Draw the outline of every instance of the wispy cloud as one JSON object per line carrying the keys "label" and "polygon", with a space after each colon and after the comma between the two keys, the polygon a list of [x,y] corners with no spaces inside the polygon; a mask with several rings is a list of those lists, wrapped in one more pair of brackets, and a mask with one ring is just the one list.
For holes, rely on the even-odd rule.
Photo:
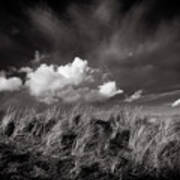
{"label": "wispy cloud", "polygon": [[125,102],[129,102],[129,103],[139,99],[141,98],[143,91],[144,90],[139,90],[135,92],[133,92],[135,93],[125,99]]}
{"label": "wispy cloud", "polygon": [[177,99],[177,100],[173,102],[171,106],[174,107],[180,106],[180,99]]}

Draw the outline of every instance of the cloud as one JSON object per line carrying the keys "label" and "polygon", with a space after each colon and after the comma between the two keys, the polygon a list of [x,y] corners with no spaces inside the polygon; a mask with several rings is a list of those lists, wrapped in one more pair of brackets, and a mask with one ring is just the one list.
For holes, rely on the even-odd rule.
{"label": "cloud", "polygon": [[[38,7],[30,11],[29,15],[32,21],[32,25],[38,35],[47,40],[50,45],[49,51],[52,56],[51,60],[58,64],[67,63],[68,60],[74,57],[78,54],[88,59],[93,65],[103,67],[101,66],[108,67],[117,81],[121,82],[121,87],[127,91],[135,91],[140,88],[147,89],[154,92],[161,86],[163,90],[168,86],[169,87],[180,81],[179,76],[179,60],[178,60],[180,49],[178,38],[179,36],[179,24],[176,19],[171,22],[163,21],[158,21],[156,25],[151,26],[152,20],[151,7],[147,2],[141,3],[129,9],[127,13],[121,12],[120,3],[114,0],[100,0],[90,6],[81,7],[74,3],[67,7],[66,13],[68,18],[64,19],[62,16],[58,16],[54,11],[49,8]],[[158,72],[159,76],[155,77]],[[147,21],[149,17],[151,21]]]}
{"label": "cloud", "polygon": [[[124,92],[123,90],[117,88],[116,82],[110,80],[109,72],[107,73],[99,69],[90,67],[87,60],[79,59],[81,58],[76,57],[72,62],[67,64],[58,66],[53,64],[50,65],[46,64],[40,64],[39,66],[31,67],[26,66],[19,69],[17,69],[13,72],[17,77],[6,78],[6,72],[1,70],[0,85],[0,91],[10,91],[19,90],[20,88],[27,89],[30,94],[36,97],[38,101],[44,102],[48,104],[62,100],[67,103],[77,102],[78,101],[93,102],[106,100],[111,97]],[[23,72],[24,76],[20,76]]]}
{"label": "cloud", "polygon": [[22,81],[21,79],[16,77],[8,78],[2,76],[1,78],[0,76],[0,92],[5,91],[14,91],[19,90],[22,85]]}
{"label": "cloud", "polygon": [[33,69],[29,67],[21,67],[18,71],[18,72],[23,73],[29,73],[33,71]]}
{"label": "cloud", "polygon": [[[135,7],[130,8],[127,13],[121,12],[118,1],[100,0],[90,6],[82,6],[74,3],[67,7],[65,14],[62,16],[58,14],[49,7],[41,6],[33,8],[27,12],[30,18],[31,28],[24,31],[23,39],[30,40],[28,44],[32,44],[31,49],[39,49],[42,53],[46,52],[50,56],[48,63],[65,64],[72,58],[78,54],[85,58],[87,58],[92,65],[98,67],[108,67],[114,76],[113,80],[117,81],[121,84],[121,88],[127,91],[135,91],[141,88],[154,92],[157,89],[171,86],[180,81],[179,70],[179,41],[175,41],[178,29],[180,24],[175,21],[171,23],[164,22],[164,24],[158,22],[155,29],[151,26],[147,27],[146,17],[148,17],[148,12],[152,7],[140,4]],[[26,84],[30,90],[31,94],[38,96],[45,96],[45,94],[59,96],[63,97],[62,92],[67,92],[66,86],[69,88],[68,94],[77,94],[72,97],[77,97],[78,93],[82,99],[82,93],[88,91],[84,89],[85,86],[89,88],[87,97],[96,96],[106,96],[98,90],[98,86],[103,84],[103,82],[108,82],[108,80],[102,81],[98,83],[94,72],[88,81],[82,80],[85,76],[76,76],[81,71],[72,71],[71,65],[57,66],[44,64],[39,66],[34,72],[29,69],[21,69],[28,74],[28,79]],[[34,63],[37,67],[42,61],[43,56],[36,51]],[[42,72],[47,70],[52,75],[42,75]],[[8,46],[12,44],[12,42],[8,42]],[[90,88],[88,83],[94,86]],[[94,84],[90,81],[95,81]]]}
{"label": "cloud", "polygon": [[88,66],[87,61],[84,61],[78,58],[75,58],[73,62],[63,66],[48,65],[44,64],[40,65],[35,71],[28,73],[27,77],[28,79],[26,82],[26,86],[28,86],[29,87],[32,94],[38,96],[45,94],[50,94],[62,89],[68,86],[76,86],[86,81],[91,81],[91,75],[92,71]]}
{"label": "cloud", "polygon": [[73,62],[65,65],[57,66],[53,65],[41,64],[36,70],[27,73],[27,79],[25,85],[30,91],[31,95],[38,97],[42,101],[50,103],[61,99],[66,102],[72,102],[80,100],[91,101],[101,100],[115,95],[124,92],[121,90],[117,90],[116,83],[112,81],[99,86],[99,89],[97,88],[100,83],[104,81],[105,73],[101,73],[99,69],[92,68],[88,66],[88,62],[77,57],[76,57]]}
{"label": "cloud", "polygon": [[[28,21],[24,21],[24,18],[16,18],[18,28],[22,35],[14,37],[8,32],[11,28],[6,33],[0,32],[1,43],[0,48],[0,53],[2,61],[1,66],[3,69],[11,64],[18,67],[30,60],[35,49],[39,49],[43,53],[45,52],[51,56],[49,63],[64,64],[74,57],[78,55],[88,59],[93,65],[101,66],[107,66],[121,84],[121,88],[132,91],[142,88],[153,92],[161,86],[163,90],[167,87],[174,85],[180,81],[179,70],[179,57],[180,53],[179,38],[176,39],[176,34],[179,37],[179,22],[170,18],[160,21],[160,11],[155,10],[151,3],[144,2],[144,6],[140,3],[132,5],[125,13],[121,11],[123,4],[130,4],[125,1],[108,0],[89,1],[87,6],[74,2],[68,4],[63,13],[55,11],[49,7],[45,7],[45,5],[37,4],[29,10],[30,6],[25,10],[29,19]],[[34,64],[42,63],[40,54],[36,53]],[[158,7],[161,7],[157,1]],[[6,26],[1,25],[6,29]],[[9,20],[13,18],[11,16]],[[157,72],[159,76],[157,77]]]}
{"label": "cloud", "polygon": [[126,97],[125,102],[132,102],[140,98],[141,98],[143,91],[144,90],[139,90],[137,91],[133,94],[127,98]]}
{"label": "cloud", "polygon": [[116,86],[116,82],[112,81],[111,81],[104,83],[104,84],[99,86],[99,90],[100,94],[101,94],[106,97],[110,97],[114,96],[118,94],[122,94],[123,92],[124,91],[120,89],[118,90]]}
{"label": "cloud", "polygon": [[175,101],[174,101],[171,106],[174,107],[176,107],[180,105],[180,99],[179,99]]}

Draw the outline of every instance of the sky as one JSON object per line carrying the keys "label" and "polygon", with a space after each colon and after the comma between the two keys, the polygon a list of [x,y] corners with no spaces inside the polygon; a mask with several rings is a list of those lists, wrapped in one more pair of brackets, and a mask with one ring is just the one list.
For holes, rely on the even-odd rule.
{"label": "sky", "polygon": [[[34,58],[34,54],[36,50],[43,54],[48,55],[46,62],[48,64],[64,65],[72,62],[75,57],[79,57],[88,60],[88,65],[94,68],[102,69],[108,73],[111,81],[115,81],[117,87],[114,86],[115,90],[122,89],[130,94],[136,91],[150,93],[163,92],[180,89],[180,17],[180,7],[177,0],[114,0],[110,1],[106,0],[94,0],[90,1],[86,0],[70,0],[64,1],[56,0],[52,1],[42,0],[20,0],[12,1],[8,0],[0,2],[0,67],[1,71],[10,71],[14,67],[18,68],[32,66],[31,60]],[[99,86],[103,86],[102,82]]]}

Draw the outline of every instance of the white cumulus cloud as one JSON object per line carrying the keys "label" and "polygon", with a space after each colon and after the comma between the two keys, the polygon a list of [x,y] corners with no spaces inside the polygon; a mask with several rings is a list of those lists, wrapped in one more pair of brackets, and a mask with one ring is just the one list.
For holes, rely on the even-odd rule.
{"label": "white cumulus cloud", "polygon": [[110,97],[115,96],[117,94],[122,94],[123,92],[123,90],[119,89],[117,89],[116,82],[114,81],[110,81],[105,83],[104,84],[99,86],[99,90],[100,94],[104,95],[102,96]]}
{"label": "white cumulus cloud", "polygon": [[75,58],[73,62],[68,64],[64,66],[60,66],[58,67],[53,65],[49,65],[43,64],[36,70],[32,72],[28,73],[27,77],[28,79],[26,82],[26,86],[30,88],[30,92],[34,95],[39,96],[44,95],[53,94],[57,91],[61,90],[66,87],[69,86],[77,86],[86,81],[91,80],[91,70],[88,66],[87,61],[84,61],[78,58]]}
{"label": "white cumulus cloud", "polygon": [[113,96],[117,94],[123,93],[123,90],[117,90],[116,84],[114,81],[110,81],[101,85],[103,82],[104,73],[101,73],[100,70],[92,68],[88,66],[88,62],[77,57],[76,57],[73,62],[65,65],[57,66],[53,65],[41,64],[37,69],[33,71],[29,71],[27,74],[27,79],[25,85],[30,91],[31,95],[38,97],[42,101],[49,103],[56,101],[58,101],[59,98],[66,102],[72,102],[80,100],[91,101],[102,100]]}
{"label": "white cumulus cloud", "polygon": [[15,77],[9,78],[7,78],[3,76],[1,77],[0,78],[0,92],[5,91],[12,91],[19,90],[22,85],[22,80],[19,78]]}

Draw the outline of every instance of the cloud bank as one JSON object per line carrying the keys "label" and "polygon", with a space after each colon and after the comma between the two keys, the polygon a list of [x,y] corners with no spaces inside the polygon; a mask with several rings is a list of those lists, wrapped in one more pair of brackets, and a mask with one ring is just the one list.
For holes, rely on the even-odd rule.
{"label": "cloud bank", "polygon": [[90,67],[87,60],[79,59],[81,58],[76,57],[72,62],[67,64],[58,66],[53,64],[49,65],[45,63],[35,67],[21,67],[20,69],[16,69],[16,72],[12,71],[17,75],[23,73],[25,74],[25,78],[15,77],[7,78],[5,77],[7,73],[3,71],[1,72],[0,83],[0,91],[14,91],[24,89],[26,89],[31,95],[36,97],[39,101],[44,102],[49,104],[57,101],[62,100],[67,103],[79,101],[93,102],[98,101],[102,101],[112,97],[118,94],[121,94],[125,91],[118,89],[115,81],[111,81],[108,77],[108,73],[104,72],[99,69]]}
{"label": "cloud bank", "polygon": [[[117,94],[123,93],[123,90],[117,89],[116,82],[114,81],[103,82],[104,73],[100,74],[100,70],[92,68],[88,66],[88,62],[77,57],[76,57],[73,62],[65,65],[57,66],[53,65],[41,64],[37,69],[33,71],[29,71],[27,74],[27,79],[25,85],[30,91],[31,95],[35,96],[42,101],[50,103],[59,100],[59,98],[67,102],[71,102],[80,100],[91,101],[101,100],[109,98]],[[102,81],[103,85],[100,84]]]}

